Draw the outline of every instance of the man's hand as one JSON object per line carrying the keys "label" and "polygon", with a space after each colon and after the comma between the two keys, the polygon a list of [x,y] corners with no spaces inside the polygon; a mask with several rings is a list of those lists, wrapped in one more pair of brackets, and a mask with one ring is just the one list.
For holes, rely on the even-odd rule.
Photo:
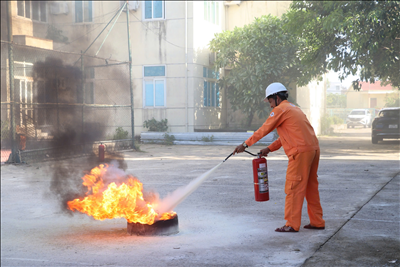
{"label": "man's hand", "polygon": [[267,146],[267,148],[260,150],[260,156],[262,156],[267,157],[270,152],[269,148]]}
{"label": "man's hand", "polygon": [[242,153],[245,149],[245,148],[242,143],[241,145],[237,146],[233,152],[233,156],[234,155],[237,153]]}

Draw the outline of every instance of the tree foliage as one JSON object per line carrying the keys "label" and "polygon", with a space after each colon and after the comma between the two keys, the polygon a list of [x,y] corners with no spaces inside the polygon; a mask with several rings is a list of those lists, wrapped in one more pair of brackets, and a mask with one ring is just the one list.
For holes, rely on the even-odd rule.
{"label": "tree foliage", "polygon": [[268,115],[269,111],[269,106],[262,101],[265,97],[265,88],[271,83],[276,82],[280,82],[288,87],[292,83],[296,83],[298,78],[301,74],[297,54],[299,43],[296,38],[287,34],[283,30],[284,20],[269,15],[258,18],[251,24],[246,25],[242,28],[235,27],[234,31],[226,31],[216,34],[214,39],[210,43],[210,50],[217,53],[215,65],[219,68],[225,67],[226,69],[230,70],[229,74],[219,80],[220,84],[227,89],[227,94],[233,110],[239,110],[248,115],[248,126],[251,123],[253,116],[256,112],[260,117]]}
{"label": "tree foliage", "polygon": [[400,105],[400,101],[399,94],[393,93],[389,94],[386,94],[385,99],[385,107],[399,107]]}
{"label": "tree foliage", "polygon": [[400,88],[400,1],[293,1],[290,10],[287,14],[289,22],[284,26],[289,32],[300,37],[303,43],[299,55],[303,65],[308,68],[302,81],[303,84],[317,72],[321,75],[328,69],[340,72],[339,78],[343,79],[349,75],[356,75],[358,68],[361,69],[360,78],[364,81],[374,82],[379,79],[385,84],[391,83],[395,87]]}
{"label": "tree foliage", "polygon": [[346,95],[334,94],[328,94],[327,97],[327,107],[330,108],[345,108],[347,105],[347,100]]}

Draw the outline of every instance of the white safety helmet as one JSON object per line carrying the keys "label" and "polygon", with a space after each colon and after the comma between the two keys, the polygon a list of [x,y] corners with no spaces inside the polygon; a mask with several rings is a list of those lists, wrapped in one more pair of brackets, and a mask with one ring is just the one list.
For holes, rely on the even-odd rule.
{"label": "white safety helmet", "polygon": [[283,84],[276,82],[271,84],[266,88],[265,93],[266,91],[266,99],[270,96],[275,94],[279,92],[287,92],[287,91],[286,87]]}

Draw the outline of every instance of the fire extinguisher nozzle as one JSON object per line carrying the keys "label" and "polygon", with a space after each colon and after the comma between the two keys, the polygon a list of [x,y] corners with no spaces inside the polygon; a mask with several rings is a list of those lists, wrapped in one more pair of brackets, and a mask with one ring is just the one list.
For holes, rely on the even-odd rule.
{"label": "fire extinguisher nozzle", "polygon": [[224,162],[230,157],[233,155],[233,151],[225,160],[222,161]]}

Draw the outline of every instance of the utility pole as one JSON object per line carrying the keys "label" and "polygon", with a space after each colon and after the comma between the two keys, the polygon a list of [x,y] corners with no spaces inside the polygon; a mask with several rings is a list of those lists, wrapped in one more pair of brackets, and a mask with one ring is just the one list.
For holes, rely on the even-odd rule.
{"label": "utility pole", "polygon": [[11,133],[11,162],[17,163],[21,162],[18,154],[18,146],[16,138],[15,108],[14,77],[14,67],[13,44],[12,22],[11,7],[11,1],[7,1],[7,13],[8,35],[8,42],[9,40],[8,48],[8,52],[9,74],[10,98],[10,111]]}
{"label": "utility pole", "polygon": [[82,103],[82,132],[83,148],[85,144],[84,134],[85,132],[85,77],[84,58],[84,53],[81,49],[81,85]]}
{"label": "utility pole", "polygon": [[134,141],[134,100],[133,93],[134,95],[133,89],[132,70],[132,65],[131,46],[130,37],[129,8],[129,1],[126,1],[125,8],[126,8],[127,26],[128,49],[129,59],[129,77],[131,105],[131,122],[132,142],[132,149],[136,149]]}

